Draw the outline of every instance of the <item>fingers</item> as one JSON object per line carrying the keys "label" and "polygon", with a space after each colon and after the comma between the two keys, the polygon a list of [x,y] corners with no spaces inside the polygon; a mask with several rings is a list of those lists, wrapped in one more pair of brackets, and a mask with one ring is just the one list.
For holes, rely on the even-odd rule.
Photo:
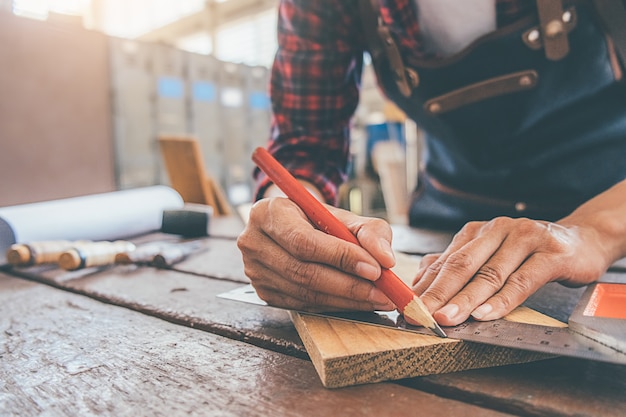
{"label": "fingers", "polygon": [[[332,266],[347,273],[356,275],[371,281],[378,279],[381,273],[381,264],[363,248],[325,233],[314,228],[295,204],[289,200],[280,198],[270,200],[268,211],[280,213],[275,220],[269,222],[265,219],[257,222],[265,225],[265,233],[278,245],[296,259],[301,261],[319,263]],[[353,225],[358,222],[353,219],[358,217],[348,212],[342,211],[344,219],[352,217]],[[362,219],[357,227],[365,228]]]}
{"label": "fingers", "polygon": [[347,226],[350,231],[356,236],[361,246],[384,268],[392,268],[395,264],[395,257],[391,246],[392,236],[392,231],[390,226],[386,221],[376,218],[369,218],[355,215],[349,211],[331,208],[334,215]]}
{"label": "fingers", "polygon": [[462,247],[476,235],[476,229],[481,227],[475,223],[468,223],[465,227],[454,236],[452,241],[443,253],[439,254],[431,254],[424,256],[420,265],[420,269],[413,282],[413,289],[416,294],[421,295],[428,289],[439,274],[447,258],[454,252]]}
{"label": "fingers", "polygon": [[267,270],[263,274],[266,279],[252,281],[258,295],[271,305],[279,307],[299,310],[316,311],[357,310],[363,311],[382,310],[392,310],[394,306],[383,293],[370,282],[344,274],[332,269],[316,265],[314,275],[310,277],[293,277],[289,280],[281,280],[279,275],[273,271]]}
{"label": "fingers", "polygon": [[435,254],[430,254],[424,255],[420,261],[420,266],[418,271],[413,279],[412,283],[413,289],[416,294],[421,295],[423,291],[428,286],[423,282],[421,282],[423,276],[428,269],[441,255],[441,253],[437,253]]}
{"label": "fingers", "polygon": [[[361,247],[326,234],[314,228],[297,206],[285,198],[275,198],[260,201],[253,206],[246,229],[239,237],[237,243],[243,255],[244,270],[260,297],[272,305],[285,308],[320,311],[329,310],[389,310],[395,307],[370,281],[379,278],[381,271],[380,265],[366,250]],[[366,221],[352,218],[344,213],[344,218],[352,222],[353,228],[367,230]]]}
{"label": "fingers", "polygon": [[550,280],[552,269],[550,262],[546,262],[545,257],[534,255],[524,262],[520,268],[510,274],[506,282],[499,291],[474,310],[471,314],[475,319],[485,321],[492,320],[503,317],[525,301],[528,297]]}
{"label": "fingers", "polygon": [[[260,297],[274,305],[292,308],[304,308],[305,305],[336,308],[366,310],[392,308],[391,303],[386,296],[370,282],[325,265],[300,261],[283,251],[274,255],[271,262],[257,263],[254,268],[246,271]],[[297,306],[292,305],[288,306],[282,305],[282,300],[269,300],[263,297],[263,290],[271,290],[278,294],[286,294],[301,303]],[[260,259],[266,259],[263,253]]]}
{"label": "fingers", "polygon": [[354,274],[371,281],[378,279],[381,273],[381,268],[374,258],[362,248],[329,235],[310,227],[305,229],[292,230],[288,233],[275,236],[276,243],[289,252],[295,260],[302,262],[318,263],[332,266],[347,273]]}
{"label": "fingers", "polygon": [[[395,262],[391,248],[391,228],[383,220],[360,217],[344,210],[331,209],[357,238],[361,246],[346,242],[315,229],[297,206],[285,198],[273,198],[254,204],[248,225],[237,241],[243,255],[245,272],[261,297],[274,306],[312,311],[393,309],[393,304],[371,283],[380,276],[381,267],[391,267]],[[564,227],[551,227],[550,223],[522,219],[498,218],[488,222],[470,222],[458,233],[443,253],[424,256],[414,282],[414,289],[441,325],[455,325],[461,323],[471,315],[478,320],[492,320],[507,314],[548,281],[587,282],[598,274],[597,267],[584,269],[586,248],[576,232]],[[572,275],[572,271],[583,271],[579,277]]]}
{"label": "fingers", "polygon": [[[578,261],[572,256],[576,251],[576,241],[572,239],[568,242],[561,236],[555,236],[548,223],[522,219],[499,218],[485,223],[476,222],[468,224],[455,237],[448,248],[442,254],[425,256],[414,283],[414,290],[433,313],[434,318],[442,325],[455,325],[464,321],[471,315],[478,320],[490,320],[499,318],[507,314],[543,285],[573,271],[570,264]],[[567,232],[559,229],[560,235]]]}
{"label": "fingers", "polygon": [[471,233],[466,230],[459,233],[453,240],[450,245],[438,259],[432,262],[414,288],[417,293],[421,294],[422,300],[431,311],[436,311],[448,303],[453,296],[461,291],[478,271],[500,247],[504,236],[500,233],[492,234],[488,237],[482,236],[475,237],[473,231],[475,224],[468,227]]}
{"label": "fingers", "polygon": [[483,264],[462,289],[447,302],[445,306],[434,313],[435,319],[443,325],[453,325],[463,322],[471,315],[478,320],[491,320],[506,315],[548,280],[552,273],[550,266],[544,263],[539,265],[543,256],[535,256],[527,258],[532,249],[509,238],[505,239],[495,253]]}

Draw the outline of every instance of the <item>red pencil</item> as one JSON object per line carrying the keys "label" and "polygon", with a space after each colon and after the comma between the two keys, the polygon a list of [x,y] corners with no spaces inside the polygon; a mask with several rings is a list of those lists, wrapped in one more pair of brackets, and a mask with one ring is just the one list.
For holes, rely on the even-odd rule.
{"label": "red pencil", "polygon": [[[259,147],[253,152],[252,159],[257,165],[286,195],[290,199],[300,207],[311,221],[322,231],[329,234],[360,246],[359,242],[346,226],[342,223],[280,164],[266,149]],[[413,292],[393,271],[383,268],[380,278],[373,283],[378,288],[393,302],[409,321],[417,323],[428,328],[440,337],[446,337],[446,335],[434,319],[424,304]]]}

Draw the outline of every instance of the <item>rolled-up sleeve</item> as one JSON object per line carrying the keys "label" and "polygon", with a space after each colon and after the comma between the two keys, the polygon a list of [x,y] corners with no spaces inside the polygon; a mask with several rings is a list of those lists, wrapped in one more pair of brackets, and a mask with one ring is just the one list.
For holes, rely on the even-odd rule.
{"label": "rolled-up sleeve", "polygon": [[[358,93],[363,62],[363,46],[356,0],[282,0],[279,6],[278,27],[278,48],[272,69],[270,91],[273,114],[268,150],[295,176],[313,183],[321,192],[328,203],[337,204],[337,189],[345,180],[349,156],[350,122],[358,103]],[[257,181],[256,199],[260,198],[271,182],[257,169],[254,174]]]}

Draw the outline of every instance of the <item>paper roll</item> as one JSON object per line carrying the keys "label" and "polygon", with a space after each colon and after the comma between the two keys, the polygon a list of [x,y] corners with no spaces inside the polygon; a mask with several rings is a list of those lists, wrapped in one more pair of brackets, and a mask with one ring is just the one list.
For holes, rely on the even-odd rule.
{"label": "paper roll", "polygon": [[162,223],[163,210],[182,208],[184,204],[180,195],[170,187],[160,185],[155,186],[35,203],[0,208],[0,264],[6,264],[6,251],[12,244],[46,240],[118,240],[160,230]]}

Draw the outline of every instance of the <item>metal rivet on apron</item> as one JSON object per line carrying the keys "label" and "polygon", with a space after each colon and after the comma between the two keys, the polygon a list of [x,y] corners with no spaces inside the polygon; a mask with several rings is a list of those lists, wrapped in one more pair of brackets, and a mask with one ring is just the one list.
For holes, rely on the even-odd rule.
{"label": "metal rivet on apron", "polygon": [[532,84],[532,81],[530,77],[526,75],[519,77],[519,85],[522,86],[528,86]]}
{"label": "metal rivet on apron", "polygon": [[418,73],[414,70],[409,68],[406,69],[407,76],[411,83],[412,87],[416,88],[419,84],[419,77]]}
{"label": "metal rivet on apron", "polygon": [[516,205],[514,206],[516,211],[519,212],[525,211],[527,207],[526,203],[522,202],[518,202],[514,204]]}
{"label": "metal rivet on apron", "polygon": [[536,42],[539,40],[540,34],[538,30],[536,29],[529,31],[527,37],[527,38],[529,42]]}
{"label": "metal rivet on apron", "polygon": [[564,30],[563,22],[562,22],[558,20],[551,20],[546,26],[545,30],[546,36],[551,38],[560,35]]}
{"label": "metal rivet on apron", "polygon": [[441,105],[438,103],[433,103],[429,105],[429,111],[432,113],[438,113],[440,110],[441,112]]}
{"label": "metal rivet on apron", "polygon": [[568,23],[571,21],[572,17],[572,13],[569,11],[565,11],[562,16],[562,18],[563,22]]}

